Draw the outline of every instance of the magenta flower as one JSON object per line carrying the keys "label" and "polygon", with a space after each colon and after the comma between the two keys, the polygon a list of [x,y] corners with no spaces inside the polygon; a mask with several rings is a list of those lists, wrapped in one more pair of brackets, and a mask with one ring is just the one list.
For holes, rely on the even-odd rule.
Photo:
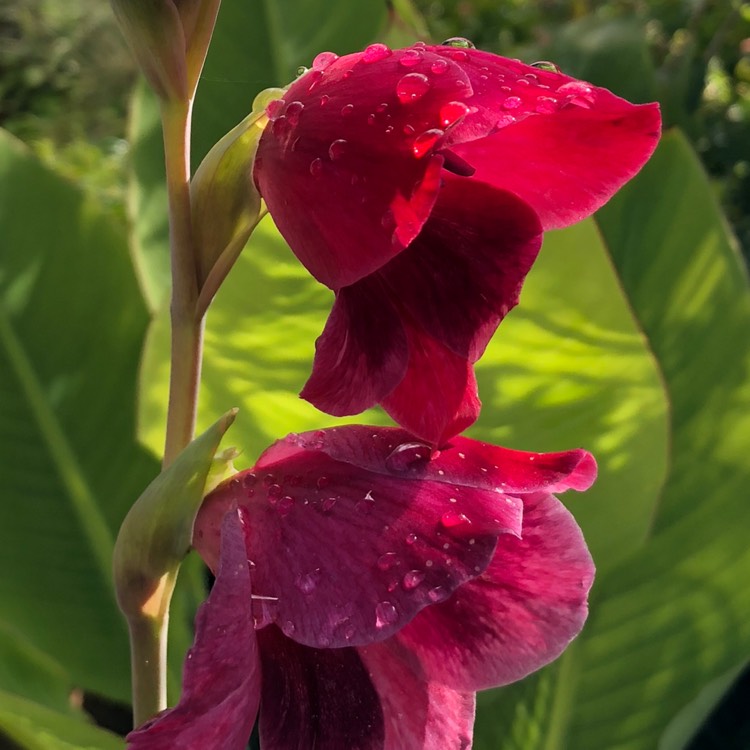
{"label": "magenta flower", "polygon": [[658,142],[660,119],[657,104],[635,106],[609,92],[557,73],[477,50],[420,44],[393,52],[380,43],[343,58],[327,51],[316,58],[312,69],[292,84],[283,99],[269,105],[270,124],[258,144],[255,179],[281,234],[314,277],[337,293],[335,304],[318,343],[313,371],[301,395],[322,410],[337,416],[357,413],[379,402],[402,427],[438,446],[474,422],[480,409],[473,368],[503,317],[517,302],[521,285],[539,250],[542,230],[566,226],[591,215],[643,166]]}
{"label": "magenta flower", "polygon": [[[195,646],[186,663],[185,687],[181,703],[129,738],[132,750],[162,746],[146,743],[157,737],[187,747],[242,749],[259,706],[262,750],[315,747],[324,750],[464,749],[471,745],[475,691],[517,680],[557,657],[579,631],[585,619],[594,566],[574,520],[551,492],[590,487],[595,475],[595,461],[583,450],[545,455],[512,451],[458,437],[438,453],[398,429],[350,426],[289,437],[267,449],[254,468],[227,481],[207,498],[195,524],[194,546],[219,576],[208,603],[200,614]],[[192,739],[207,737],[214,743],[189,744]]]}

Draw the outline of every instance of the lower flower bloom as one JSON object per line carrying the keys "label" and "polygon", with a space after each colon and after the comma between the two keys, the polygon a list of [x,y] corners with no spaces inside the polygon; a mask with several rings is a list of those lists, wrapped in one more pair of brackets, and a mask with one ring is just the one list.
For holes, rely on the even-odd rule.
{"label": "lower flower bloom", "polygon": [[217,574],[216,584],[198,616],[197,640],[186,661],[183,694],[180,703],[128,737],[129,748],[189,747],[243,749],[258,712],[262,750],[313,748],[328,750],[462,749],[471,747],[475,691],[516,681],[557,657],[581,629],[587,613],[587,595],[593,579],[593,564],[576,523],[552,492],[588,489],[597,472],[593,458],[583,450],[541,455],[509,450],[458,437],[439,452],[396,429],[349,426],[288,437],[268,448],[253,469],[234,476],[208,496],[195,524],[194,546]]}

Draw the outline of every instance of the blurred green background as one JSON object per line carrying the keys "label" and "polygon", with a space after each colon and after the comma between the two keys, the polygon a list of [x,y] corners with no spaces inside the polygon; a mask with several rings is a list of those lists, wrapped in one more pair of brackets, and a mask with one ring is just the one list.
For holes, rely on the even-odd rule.
{"label": "blurred green background", "polygon": [[[750,503],[748,499],[750,440],[750,294],[738,247],[750,258],[750,3],[689,0],[581,2],[350,0],[225,0],[196,103],[195,160],[246,113],[258,89],[285,83],[320,50],[353,51],[378,38],[395,46],[421,39],[467,36],[479,47],[530,62],[541,59],[637,102],[660,100],[668,132],[650,165],[593,220],[549,236],[518,308],[503,325],[477,370],[485,410],[470,435],[513,447],[547,451],[585,445],[600,459],[600,480],[586,497],[564,497],[585,531],[599,569],[588,629],[559,662],[516,686],[480,696],[476,750],[741,750],[750,749],[750,671]],[[4,0],[0,6],[0,126],[26,146],[0,133],[0,445],[0,568],[14,572],[0,579],[0,746],[45,750],[123,746],[120,740],[86,722],[91,717],[117,733],[127,730],[127,651],[108,587],[110,541],[132,500],[156,471],[165,405],[165,222],[160,147],[153,99],[143,87],[106,3],[92,0]],[[310,280],[266,220],[233,271],[209,315],[200,423],[207,425],[232,405],[242,409],[230,439],[245,449],[245,464],[277,436],[334,422],[297,399],[331,296]],[[184,570],[173,616],[173,687],[205,582],[195,559]],[[374,410],[361,420],[389,423]]]}

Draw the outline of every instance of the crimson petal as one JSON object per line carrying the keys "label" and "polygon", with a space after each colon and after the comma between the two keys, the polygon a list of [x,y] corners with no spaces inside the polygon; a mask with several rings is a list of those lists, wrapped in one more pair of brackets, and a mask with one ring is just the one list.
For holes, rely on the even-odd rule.
{"label": "crimson petal", "polygon": [[[409,621],[423,608],[448,597],[456,588],[482,572],[492,559],[498,535],[520,533],[520,500],[499,494],[493,489],[479,489],[445,481],[426,480],[403,472],[401,461],[415,445],[390,443],[394,457],[382,456],[376,472],[332,458],[324,453],[325,431],[310,435],[306,446],[300,445],[300,436],[293,436],[267,451],[254,471],[242,473],[218,488],[206,499],[195,524],[194,545],[209,565],[214,565],[220,517],[238,502],[246,509],[250,531],[248,553],[256,567],[252,571],[254,589],[265,605],[256,626],[276,622],[289,637],[305,645],[320,647],[356,646],[386,639]],[[358,433],[358,437],[369,444],[374,436],[406,433],[371,430],[371,434]],[[421,444],[418,449],[429,455],[429,449]]]}
{"label": "crimson petal", "polygon": [[315,649],[303,646],[287,638],[273,625],[257,633],[261,648],[263,681],[260,720],[260,737],[263,750],[295,750],[310,748],[318,750],[384,750],[384,722],[380,699],[356,650],[352,648],[330,649]]}
{"label": "crimson petal", "polygon": [[225,750],[245,750],[258,710],[261,689],[257,639],[252,625],[251,586],[242,524],[235,509],[224,517],[221,524],[221,551],[216,580],[209,597],[197,612],[195,643],[188,653],[184,667],[183,692],[179,703],[127,736],[128,750],[172,750],[177,747],[194,748],[221,748]]}
{"label": "crimson petal", "polygon": [[373,682],[380,696],[384,715],[385,733],[385,748],[418,748],[422,750],[465,750],[471,746],[475,708],[475,697],[473,692],[459,692],[426,678],[415,655],[393,639],[360,649],[360,655],[369,671]]}
{"label": "crimson petal", "polygon": [[[290,86],[259,143],[254,174],[260,191],[281,232],[299,259],[317,279],[334,290],[354,283],[381,267],[415,238],[430,213],[439,190],[442,157],[431,152],[417,157],[414,142],[424,132],[439,129],[438,113],[445,102],[472,91],[467,76],[457,64],[448,63],[443,75],[435,76],[430,68],[439,57],[432,53],[422,54],[413,66],[408,50],[398,50],[370,63],[367,52],[342,57],[329,64],[317,66]],[[411,82],[417,84],[412,98],[403,90]]]}
{"label": "crimson petal", "polygon": [[508,537],[500,539],[494,559],[483,575],[465,584],[447,601],[424,611],[396,636],[405,647],[414,651],[430,677],[458,690],[474,690],[503,685],[518,680],[556,658],[579,632],[587,616],[587,595],[593,580],[594,566],[580,531],[571,515],[556,498],[543,492],[524,497],[523,539]]}
{"label": "crimson petal", "polygon": [[312,373],[300,395],[318,408],[332,415],[341,416],[358,413],[374,405],[391,392],[402,379],[406,370],[409,350],[405,331],[398,314],[380,288],[377,279],[365,279],[336,293],[336,301],[323,331],[316,344],[316,353]]}
{"label": "crimson petal", "polygon": [[461,356],[476,362],[504,316],[516,305],[523,281],[537,256],[542,240],[542,230],[537,216],[528,206],[510,193],[473,181],[447,175],[432,215],[409,249],[395,258],[380,273],[399,305],[430,335]]}

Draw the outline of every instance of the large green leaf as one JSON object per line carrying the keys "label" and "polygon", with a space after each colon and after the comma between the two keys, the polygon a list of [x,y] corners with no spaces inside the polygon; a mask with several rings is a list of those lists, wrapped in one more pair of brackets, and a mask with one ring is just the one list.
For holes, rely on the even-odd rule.
{"label": "large green leaf", "polygon": [[[746,271],[728,235],[705,175],[682,135],[670,133],[643,172],[597,215],[603,237],[634,311],[659,363],[670,403],[670,472],[649,521],[650,531],[642,546],[614,567],[601,572],[593,595],[590,619],[581,638],[558,663],[526,683],[484,696],[485,720],[480,723],[478,748],[576,749],[652,750],[675,715],[700,694],[703,687],[746,662],[750,651],[750,547],[747,543],[750,509],[747,500],[750,442],[750,296]],[[613,524],[609,536],[616,539],[621,530]],[[673,727],[663,741],[673,742]],[[618,502],[631,503],[634,498],[620,497]]]}
{"label": "large green leaf", "polygon": [[[364,0],[354,3],[349,0],[223,0],[196,98],[192,134],[194,168],[220,138],[249,114],[254,97],[262,89],[286,84],[293,80],[300,65],[310,65],[315,55],[327,49],[342,55],[357,50],[376,37],[386,21],[386,4],[380,0]],[[136,87],[131,112],[130,130],[132,153],[132,169],[128,200],[131,228],[131,247],[139,278],[150,308],[156,310],[165,297],[169,276],[168,233],[163,159],[158,106],[154,97],[144,84]]]}
{"label": "large green leaf", "polygon": [[[0,567],[6,572],[0,579],[0,652],[13,655],[13,669],[0,669],[0,688],[28,695],[44,694],[49,705],[59,706],[62,691],[74,685],[126,701],[129,695],[129,662],[126,631],[111,589],[111,556],[115,533],[129,506],[158,471],[156,461],[134,440],[137,367],[148,317],[134,277],[120,226],[80,191],[39,164],[18,142],[0,131],[0,415],[0,531]],[[184,647],[190,638],[186,624],[179,615],[175,620],[176,641]]]}
{"label": "large green leaf", "polygon": [[4,692],[0,691],[0,746],[7,747],[5,738],[29,750],[124,750],[124,741],[120,737],[64,713],[54,711]]}

